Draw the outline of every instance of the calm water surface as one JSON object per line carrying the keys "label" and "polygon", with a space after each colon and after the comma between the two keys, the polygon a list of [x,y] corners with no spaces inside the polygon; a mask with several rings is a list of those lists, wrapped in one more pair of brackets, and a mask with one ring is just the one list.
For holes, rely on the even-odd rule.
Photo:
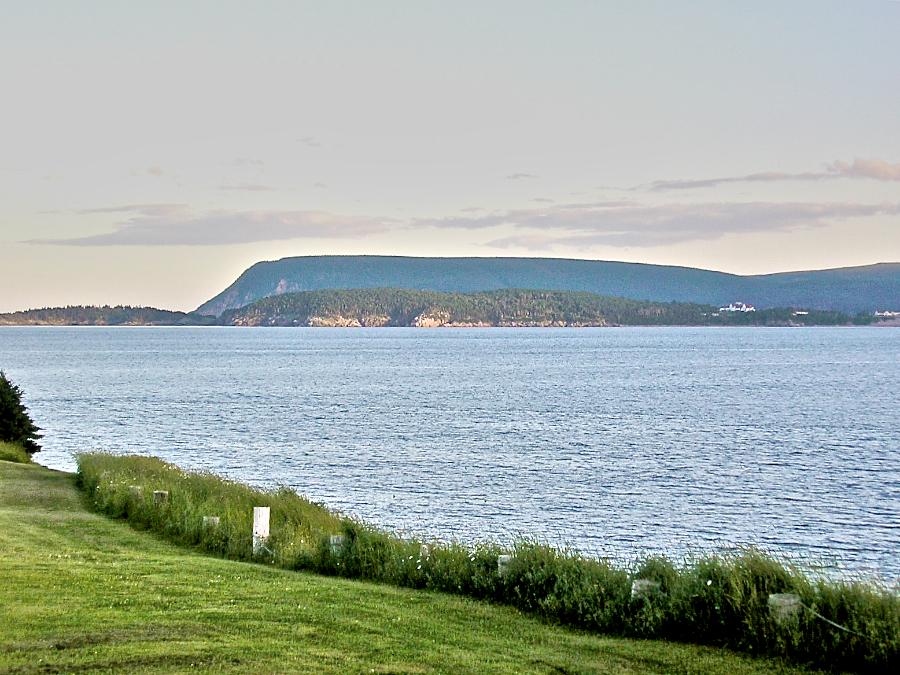
{"label": "calm water surface", "polygon": [[31,414],[45,434],[42,464],[72,470],[72,452],[94,448],[152,454],[189,468],[201,468],[260,485],[286,484],[316,500],[391,528],[444,539],[507,541],[518,533],[622,560],[653,551],[677,555],[748,543],[793,557],[894,580],[900,575],[900,428],[897,421],[900,331],[874,328],[836,329],[417,329],[61,328],[0,328],[0,367],[25,390]]}

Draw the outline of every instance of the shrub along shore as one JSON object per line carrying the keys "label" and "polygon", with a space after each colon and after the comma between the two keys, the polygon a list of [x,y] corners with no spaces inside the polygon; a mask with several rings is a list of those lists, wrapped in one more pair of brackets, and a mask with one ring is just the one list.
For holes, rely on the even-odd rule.
{"label": "shrub along shore", "polygon": [[0,461],[0,675],[87,673],[94,675],[181,675],[186,672],[216,675],[356,675],[385,674],[482,675],[602,675],[825,675],[775,659],[751,656],[723,649],[662,641],[615,638],[554,625],[513,608],[449,594],[280,569],[276,566],[223,559],[191,549],[89,510],[89,502],[76,486],[76,476],[38,465]]}
{"label": "shrub along shore", "polygon": [[[172,540],[232,559],[263,562],[283,568],[378,582],[409,588],[435,590],[510,605],[554,622],[610,635],[651,638],[725,647],[755,654],[785,657],[808,666],[857,672],[881,672],[900,663],[900,596],[873,583],[814,578],[757,550],[711,554],[678,563],[656,557],[642,560],[631,569],[524,539],[507,548],[491,542],[474,546],[406,539],[333,512],[286,489],[260,490],[206,473],[189,473],[155,458],[101,454],[79,455],[79,482],[98,511],[165,535]],[[272,526],[263,546],[253,547],[253,507],[269,506]]]}

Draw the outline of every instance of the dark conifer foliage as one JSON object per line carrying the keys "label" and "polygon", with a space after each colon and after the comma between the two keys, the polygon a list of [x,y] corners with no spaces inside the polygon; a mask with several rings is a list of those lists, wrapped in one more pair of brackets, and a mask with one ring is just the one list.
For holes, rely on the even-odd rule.
{"label": "dark conifer foliage", "polygon": [[41,448],[36,441],[41,438],[38,427],[34,424],[21,400],[23,393],[20,387],[10,382],[4,373],[0,370],[0,440],[20,444],[29,455],[39,452]]}

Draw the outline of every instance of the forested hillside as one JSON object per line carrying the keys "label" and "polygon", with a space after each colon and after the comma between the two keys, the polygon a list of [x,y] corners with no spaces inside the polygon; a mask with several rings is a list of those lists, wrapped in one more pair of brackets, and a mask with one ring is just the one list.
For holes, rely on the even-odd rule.
{"label": "forested hillside", "polygon": [[[632,300],[581,292],[523,290],[514,289],[469,293],[442,293],[391,288],[324,290],[284,294],[263,299],[242,308],[225,312],[218,321],[222,324],[244,326],[554,326],[753,325],[845,325],[852,322],[849,316],[836,312],[811,311],[800,313],[792,309],[776,309],[751,312],[721,312],[714,306],[685,303],[664,303]],[[869,322],[868,317],[857,321]]]}
{"label": "forested hillside", "polygon": [[361,326],[365,327],[394,326],[422,327],[453,326],[543,327],[554,326],[695,326],[740,325],[777,326],[870,324],[877,320],[870,314],[852,316],[840,312],[778,308],[744,312],[721,311],[716,306],[692,303],[641,301],[582,292],[510,289],[468,293],[444,293],[393,288],[306,291],[272,296],[215,317],[149,308],[76,306],[28,310],[0,315],[0,325],[109,326],[192,326],[205,325],[256,326]]}
{"label": "forested hillside", "polygon": [[0,325],[43,325],[76,326],[101,325],[110,326],[193,325],[211,324],[216,322],[207,318],[174,311],[162,310],[148,307],[110,306],[97,307],[93,306],[69,306],[66,307],[35,309],[4,314],[0,314]]}

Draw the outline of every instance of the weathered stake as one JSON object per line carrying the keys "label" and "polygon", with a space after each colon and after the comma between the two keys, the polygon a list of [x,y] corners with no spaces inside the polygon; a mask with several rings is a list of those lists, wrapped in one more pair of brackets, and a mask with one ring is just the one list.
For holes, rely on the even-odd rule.
{"label": "weathered stake", "polygon": [[331,555],[338,557],[343,554],[346,541],[346,535],[332,535],[330,538]]}
{"label": "weathered stake", "polygon": [[270,534],[269,526],[270,514],[270,507],[254,507],[253,514],[253,556],[261,554],[264,550]]}
{"label": "weathered stake", "polygon": [[343,554],[346,540],[345,535],[331,535],[330,540],[330,548],[332,556],[339,557]]}
{"label": "weathered stake", "polygon": [[632,598],[646,598],[660,593],[661,585],[658,581],[646,579],[635,579],[632,584],[631,595]]}
{"label": "weathered stake", "polygon": [[510,555],[499,555],[497,562],[497,569],[499,577],[504,577],[509,571],[509,569],[513,561],[514,556]]}
{"label": "weathered stake", "polygon": [[169,491],[158,490],[153,492],[153,496],[154,502],[157,506],[164,506],[168,504],[169,500]]}
{"label": "weathered stake", "polygon": [[205,528],[217,528],[220,523],[220,518],[216,516],[203,516],[203,524]]}
{"label": "weathered stake", "polygon": [[135,501],[140,501],[142,498],[142,486],[133,485],[129,487],[131,499]]}
{"label": "weathered stake", "polygon": [[787,593],[785,594],[770,594],[768,597],[768,605],[770,614],[775,621],[781,625],[793,623],[798,619],[802,605],[799,595]]}

